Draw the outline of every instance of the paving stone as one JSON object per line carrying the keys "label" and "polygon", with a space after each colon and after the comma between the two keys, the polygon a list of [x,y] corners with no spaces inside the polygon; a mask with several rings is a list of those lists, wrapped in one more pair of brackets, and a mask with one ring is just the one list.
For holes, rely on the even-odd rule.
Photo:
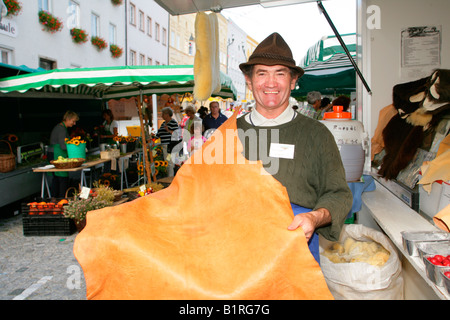
{"label": "paving stone", "polygon": [[73,254],[73,245],[78,232],[68,236],[37,236],[29,237],[23,235],[22,215],[0,219],[0,300],[24,299],[29,300],[86,300],[85,280],[82,270]]}

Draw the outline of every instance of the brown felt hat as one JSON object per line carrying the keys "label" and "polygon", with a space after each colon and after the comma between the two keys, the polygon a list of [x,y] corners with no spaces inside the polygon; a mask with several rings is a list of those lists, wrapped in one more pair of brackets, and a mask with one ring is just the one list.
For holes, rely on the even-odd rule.
{"label": "brown felt hat", "polygon": [[304,70],[296,65],[293,57],[292,52],[288,45],[279,33],[273,33],[261,42],[256,48],[252,54],[249,58],[248,62],[238,65],[243,72],[248,66],[260,64],[272,66],[273,65],[281,65],[286,66],[298,72],[300,78],[304,74]]}

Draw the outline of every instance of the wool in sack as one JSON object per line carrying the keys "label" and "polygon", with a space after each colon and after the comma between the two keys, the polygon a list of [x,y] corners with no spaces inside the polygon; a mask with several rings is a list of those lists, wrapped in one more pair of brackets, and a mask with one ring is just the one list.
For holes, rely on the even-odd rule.
{"label": "wool in sack", "polygon": [[[341,245],[341,254],[345,259],[337,261],[336,255],[331,255],[327,253],[328,247],[323,249],[324,243],[321,244],[321,266],[329,288],[335,299],[340,300],[402,300],[404,296],[403,291],[403,283],[401,263],[395,248],[387,237],[382,233],[370,228],[357,224],[352,225],[345,225],[338,243]],[[354,250],[361,252],[361,250],[370,250],[370,253],[358,254],[358,252],[351,258],[345,257],[344,253],[353,251]],[[366,242],[368,243],[357,248],[360,242]]]}

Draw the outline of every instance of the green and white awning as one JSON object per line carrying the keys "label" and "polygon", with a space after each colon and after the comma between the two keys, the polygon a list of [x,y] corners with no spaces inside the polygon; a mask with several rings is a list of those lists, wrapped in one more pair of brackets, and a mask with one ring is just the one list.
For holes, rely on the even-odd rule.
{"label": "green and white awning", "polygon": [[[0,92],[6,96],[13,93],[29,94],[38,93],[50,93],[78,95],[106,99],[114,99],[127,98],[140,95],[185,93],[194,91],[194,70],[192,65],[182,65],[180,66],[131,66],[90,68],[56,69],[48,71],[0,79]],[[213,95],[225,98],[235,98],[236,92],[231,80],[227,75],[221,73],[221,91]]]}

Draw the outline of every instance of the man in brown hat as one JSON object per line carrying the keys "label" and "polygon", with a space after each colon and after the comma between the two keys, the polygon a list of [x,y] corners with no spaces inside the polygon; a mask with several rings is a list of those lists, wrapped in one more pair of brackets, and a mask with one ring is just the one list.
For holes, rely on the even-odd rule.
{"label": "man in brown hat", "polygon": [[[343,225],[352,205],[352,195],[345,178],[345,172],[336,143],[332,134],[323,124],[298,113],[290,105],[289,99],[299,77],[305,72],[296,65],[290,48],[278,33],[273,33],[259,44],[247,62],[240,65],[248,86],[252,92],[255,100],[255,107],[246,116],[238,118],[237,123],[246,158],[250,160],[261,160],[266,170],[286,188],[293,208],[294,218],[287,230],[294,230],[301,226],[309,242],[309,247],[314,257],[319,261],[318,232],[330,241],[337,241]],[[258,139],[258,147],[257,154],[252,154],[250,146],[245,143],[245,138],[256,132]],[[271,161],[278,161],[277,171],[273,172]]]}

